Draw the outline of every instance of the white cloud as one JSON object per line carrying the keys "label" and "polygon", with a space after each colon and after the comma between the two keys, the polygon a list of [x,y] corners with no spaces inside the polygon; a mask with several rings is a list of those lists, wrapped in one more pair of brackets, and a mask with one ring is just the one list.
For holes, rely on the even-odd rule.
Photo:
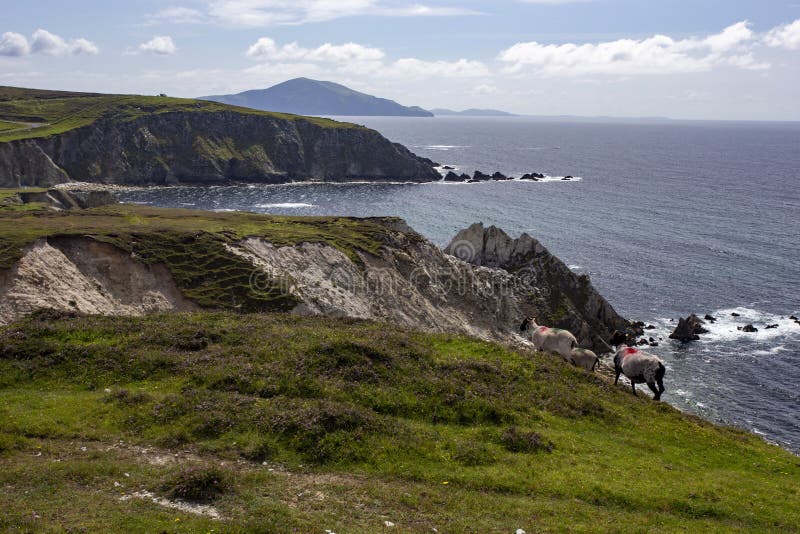
{"label": "white cloud", "polygon": [[757,62],[750,52],[756,38],[746,22],[740,22],[725,28],[722,32],[699,39],[695,38],[676,40],[664,35],[656,35],[642,40],[624,39],[599,43],[546,45],[535,42],[518,43],[500,53],[499,58],[506,65],[508,73],[530,72],[545,77],[588,75],[647,75],[701,72],[708,71],[719,65],[726,65],[753,70],[769,68],[767,64]]}
{"label": "white cloud", "polygon": [[9,56],[16,57],[28,55],[30,52],[30,46],[25,36],[21,34],[13,32],[5,32],[0,39],[0,56]]}
{"label": "white cloud", "polygon": [[24,35],[13,32],[5,32],[0,39],[0,56],[22,57],[32,54],[41,54],[53,56],[78,55],[82,54],[91,55],[96,55],[100,51],[95,44],[84,38],[73,39],[68,42],[60,36],[39,28],[33,33],[30,43]]}
{"label": "white cloud", "polygon": [[75,55],[83,54],[94,55],[100,52],[95,44],[83,38],[73,39],[68,42],[60,36],[49,32],[43,29],[39,29],[34,32],[32,37],[31,52],[54,56]]}
{"label": "white cloud", "polygon": [[249,27],[262,27],[280,24],[296,24],[326,21],[346,17],[370,15],[377,16],[451,16],[480,14],[475,10],[452,7],[436,7],[419,4],[400,6],[389,5],[380,0],[213,0],[209,7],[209,15],[227,24]]}
{"label": "white cloud", "polygon": [[328,68],[329,72],[354,74],[382,78],[407,79],[426,79],[435,77],[454,78],[489,76],[489,69],[484,63],[463,59],[452,61],[428,61],[415,58],[404,58],[393,61],[385,61],[385,54],[383,50],[354,43],[348,43],[337,45],[327,43],[315,48],[305,48],[294,42],[280,46],[272,38],[262,37],[247,50],[246,55],[252,58],[269,62],[293,62],[311,64],[319,64]]}
{"label": "white cloud", "polygon": [[78,54],[95,55],[99,53],[98,47],[92,42],[83,38],[79,38],[72,41],[71,40],[70,51],[73,54]]}
{"label": "white cloud", "polygon": [[368,47],[351,42],[340,45],[334,45],[327,43],[313,49],[303,48],[295,42],[280,46],[278,46],[272,38],[262,37],[245,52],[248,57],[273,61],[291,60],[317,62],[353,62],[374,61],[382,59],[385,55],[380,49]]}
{"label": "white cloud", "polygon": [[382,67],[376,76],[404,79],[414,79],[419,80],[433,78],[468,78],[488,76],[490,72],[487,66],[481,62],[462,59],[453,62],[443,61],[426,61],[414,58],[403,58]]}
{"label": "white cloud", "polygon": [[37,53],[42,53],[48,55],[65,55],[69,48],[69,46],[64,39],[59,36],[42,29],[38,29],[33,33],[32,52]]}
{"label": "white cloud", "polygon": [[721,33],[712,35],[707,37],[703,40],[703,44],[708,46],[714,52],[723,53],[734,49],[744,43],[753,39],[754,33],[750,30],[748,21],[742,21],[727,27]]}
{"label": "white cloud", "polygon": [[769,46],[775,48],[784,48],[792,50],[800,49],[800,18],[791,23],[777,27],[768,32],[764,38],[764,42]]}
{"label": "white cloud", "polygon": [[150,23],[155,24],[163,23],[182,24],[199,24],[207,21],[206,15],[202,12],[196,9],[184,7],[172,7],[163,9],[148,17]]}
{"label": "white cloud", "polygon": [[139,45],[137,49],[140,53],[159,55],[172,55],[176,53],[177,48],[170,36],[155,36],[150,40]]}

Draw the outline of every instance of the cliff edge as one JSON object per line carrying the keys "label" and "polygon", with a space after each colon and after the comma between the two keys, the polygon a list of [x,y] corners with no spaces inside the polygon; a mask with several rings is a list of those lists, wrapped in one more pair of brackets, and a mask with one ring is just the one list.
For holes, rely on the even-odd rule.
{"label": "cliff edge", "polygon": [[582,346],[596,350],[604,351],[608,349],[606,342],[615,330],[626,331],[631,327],[630,323],[619,315],[604,297],[600,295],[592,285],[588,275],[575,273],[558,258],[550,253],[539,241],[524,233],[518,238],[512,238],[501,229],[494,226],[484,227],[483,223],[475,223],[468,228],[460,231],[444,251],[473,265],[502,269],[519,279],[521,284],[536,288],[538,295],[538,308],[529,308],[542,324],[569,330],[576,336]]}
{"label": "cliff edge", "polygon": [[441,250],[398,219],[384,218],[361,219],[337,217],[280,217],[243,213],[215,213],[191,210],[174,210],[121,204],[55,211],[46,191],[32,200],[40,204],[14,204],[8,199],[0,217],[0,324],[12,322],[26,314],[44,308],[103,315],[141,315],[149,312],[203,308],[254,312],[281,311],[301,314],[376,320],[427,332],[464,334],[505,343],[519,342],[519,326],[525,316],[536,315],[571,329],[586,347],[602,348],[597,339],[626,324],[586,281],[558,268],[559,260],[540,251],[541,269],[538,278],[526,277],[495,265],[474,265]]}
{"label": "cliff edge", "polygon": [[211,102],[175,98],[43,92],[0,87],[0,121],[11,126],[0,134],[0,187],[49,187],[56,184],[75,181],[127,185],[221,184],[241,182],[284,183],[294,181],[433,181],[441,178],[429,160],[417,157],[401,145],[391,142],[374,130],[352,124],[323,119],[253,110]]}

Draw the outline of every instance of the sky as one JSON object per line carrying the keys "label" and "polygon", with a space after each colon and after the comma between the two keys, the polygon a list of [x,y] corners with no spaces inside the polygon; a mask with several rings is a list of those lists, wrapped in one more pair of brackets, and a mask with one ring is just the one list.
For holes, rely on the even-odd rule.
{"label": "sky", "polygon": [[0,0],[0,85],[99,92],[151,94],[192,97],[264,88],[298,76],[334,81],[368,93],[427,108],[496,108],[522,114],[741,120],[800,120],[800,0],[322,0],[144,0],[123,3],[104,0]]}

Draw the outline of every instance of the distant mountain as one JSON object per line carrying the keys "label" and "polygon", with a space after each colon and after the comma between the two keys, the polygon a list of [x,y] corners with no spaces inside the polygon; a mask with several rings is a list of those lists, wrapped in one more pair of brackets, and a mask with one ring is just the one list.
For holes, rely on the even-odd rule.
{"label": "distant mountain", "polygon": [[326,81],[319,81],[306,78],[296,78],[262,90],[251,90],[232,95],[221,95],[202,97],[200,99],[262,110],[305,115],[328,116],[402,116],[429,117],[433,114],[419,107],[405,107],[391,100],[376,97],[356,91],[342,85]]}
{"label": "distant mountain", "polygon": [[473,108],[461,111],[454,111],[454,110],[438,108],[430,111],[437,116],[471,116],[482,117],[517,116],[517,115],[503,111],[491,109],[475,109]]}

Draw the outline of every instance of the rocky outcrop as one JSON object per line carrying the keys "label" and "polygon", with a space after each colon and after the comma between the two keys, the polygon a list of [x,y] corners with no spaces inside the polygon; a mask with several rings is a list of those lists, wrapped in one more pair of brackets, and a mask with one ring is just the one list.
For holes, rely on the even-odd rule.
{"label": "rocky outcrop", "polygon": [[377,255],[361,253],[357,263],[335,248],[322,244],[307,243],[296,246],[278,247],[259,239],[245,240],[230,250],[249,259],[256,266],[273,277],[284,281],[284,286],[300,303],[292,312],[300,314],[340,316],[377,320],[425,331],[462,333],[490,340],[512,342],[517,340],[518,327],[530,297],[530,288],[519,285],[511,274],[498,269],[477,268],[443,253],[439,248],[407,228],[396,227],[385,236],[385,243]]}
{"label": "rocky outcrop", "polygon": [[51,189],[46,191],[20,191],[14,196],[5,201],[9,203],[22,204],[43,204],[48,207],[57,210],[85,209],[114,204],[118,202],[111,192],[107,191],[94,190],[90,191],[59,189]]}
{"label": "rocky outcrop", "polygon": [[512,274],[519,287],[528,288],[533,298],[525,299],[518,295],[520,308],[525,316],[535,315],[541,324],[568,329],[577,337],[581,346],[600,351],[609,350],[605,343],[615,331],[627,331],[633,326],[618,314],[613,308],[593,287],[588,276],[575,274],[560,260],[551,254],[537,240],[524,233],[515,240],[495,226],[484,227],[482,223],[477,223],[459,232],[444,251],[472,265],[500,269]]}
{"label": "rocky outcrop", "polygon": [[694,314],[693,314],[685,318],[680,318],[677,326],[674,331],[670,334],[669,338],[679,340],[683,342],[698,340],[700,339],[699,335],[709,331],[703,327],[705,321]]}
{"label": "rocky outcrop", "polygon": [[0,143],[0,187],[49,186],[72,181],[132,185],[216,184],[236,182],[284,183],[291,181],[433,181],[442,178],[429,161],[417,157],[401,145],[391,142],[373,130],[349,125],[333,126],[303,119],[293,119],[231,111],[168,112],[148,114],[129,121],[101,118],[90,125],[52,136]]}

